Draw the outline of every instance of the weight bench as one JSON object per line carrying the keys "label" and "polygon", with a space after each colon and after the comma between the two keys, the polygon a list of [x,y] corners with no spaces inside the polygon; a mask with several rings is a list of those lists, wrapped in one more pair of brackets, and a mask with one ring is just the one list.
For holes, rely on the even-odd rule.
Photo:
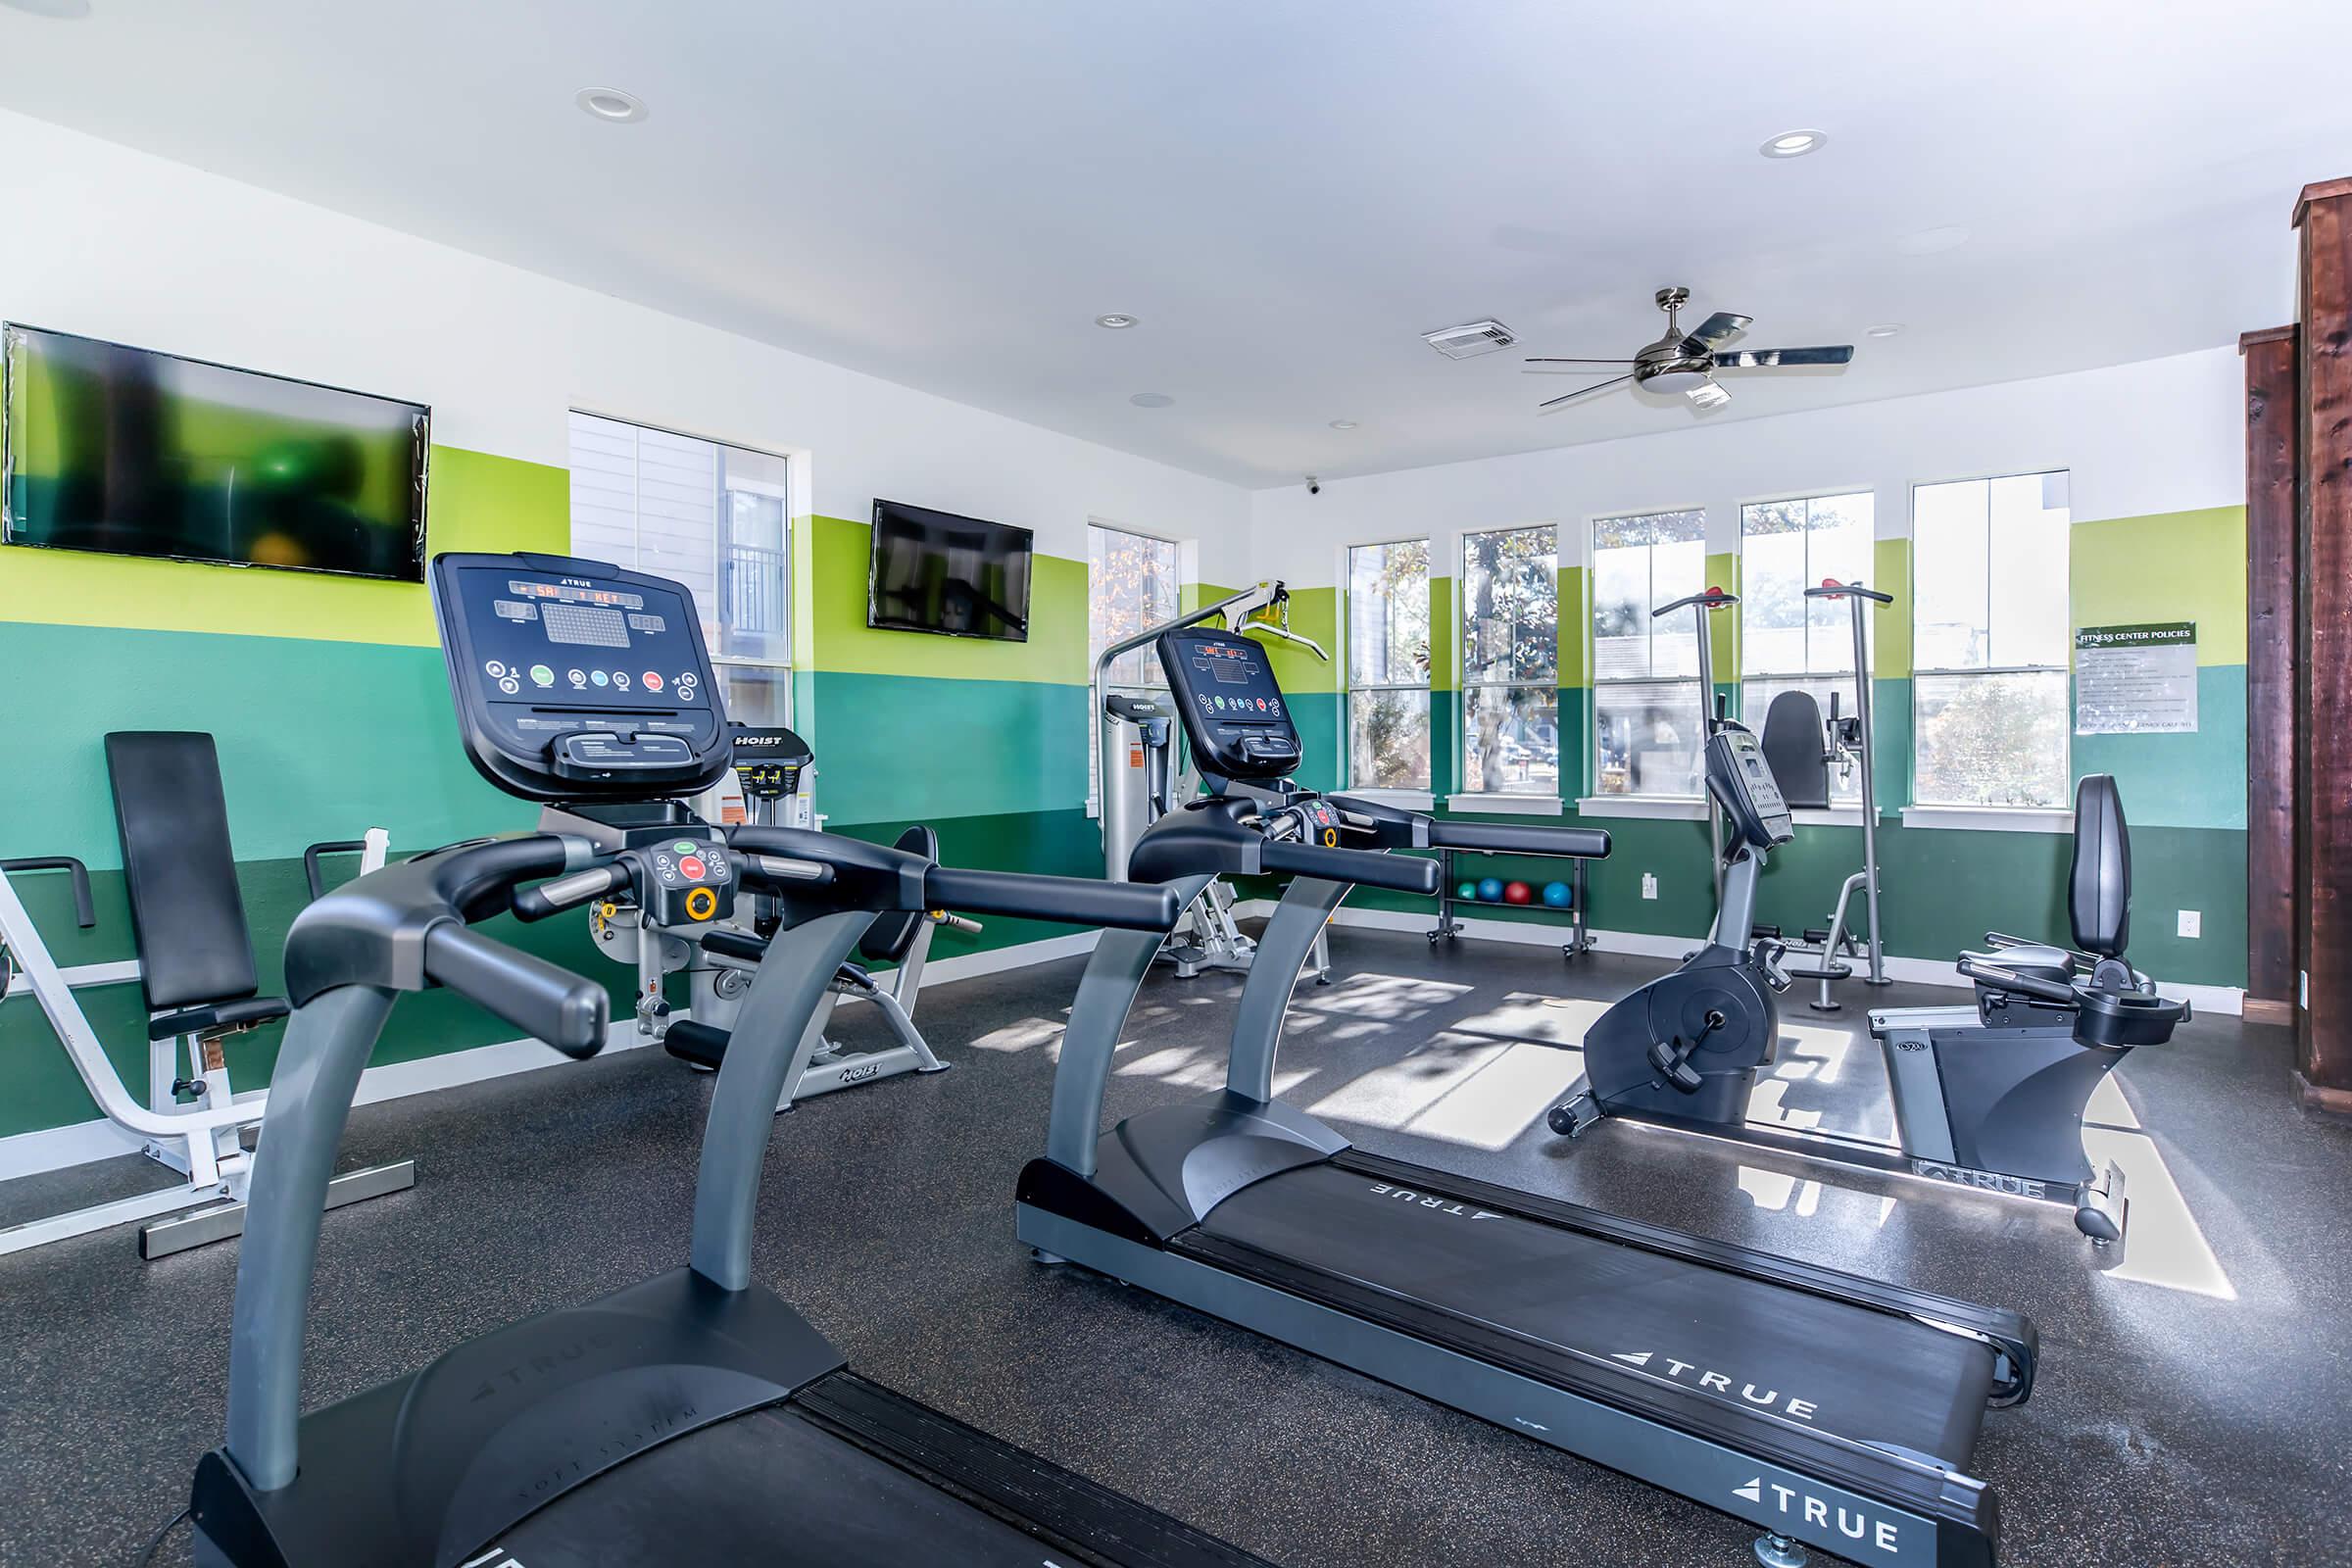
{"label": "weight bench", "polygon": [[[152,1259],[241,1233],[252,1159],[241,1135],[263,1117],[265,1096],[236,1100],[226,1060],[225,1041],[289,1013],[285,999],[262,996],[238,885],[215,743],[209,733],[141,731],[110,733],[105,741],[140,981],[149,1017],[149,1089],[143,1104],[125,1087],[73,993],[76,983],[60,971],[7,875],[58,869],[71,873],[78,926],[96,924],[87,869],[71,856],[0,861],[0,944],[23,976],[6,993],[31,992],[104,1116],[141,1142],[140,1152],[179,1174],[174,1186],[0,1230],[0,1254],[141,1219],[140,1254]],[[329,1207],[405,1189],[414,1185],[414,1163],[406,1160],[339,1175],[330,1185]],[[313,845],[304,857],[316,895],[323,855],[362,850],[365,870],[381,863],[383,835],[372,832],[367,842]]]}

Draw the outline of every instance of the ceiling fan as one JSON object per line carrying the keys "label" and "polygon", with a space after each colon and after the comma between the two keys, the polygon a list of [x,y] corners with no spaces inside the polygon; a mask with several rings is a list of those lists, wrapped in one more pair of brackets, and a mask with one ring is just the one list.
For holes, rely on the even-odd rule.
{"label": "ceiling fan", "polygon": [[1718,408],[1731,400],[1729,392],[1714,381],[1713,371],[1725,368],[1756,368],[1849,364],[1854,351],[1851,345],[1758,350],[1720,350],[1718,345],[1746,329],[1753,318],[1726,312],[1715,313],[1688,335],[1679,328],[1678,312],[1688,303],[1690,292],[1687,287],[1673,286],[1658,289],[1654,302],[1669,316],[1666,333],[1629,359],[1532,357],[1525,363],[1537,365],[1632,366],[1631,369],[1540,404],[1540,411],[1552,409],[1594,392],[1630,381],[1657,392],[1683,392],[1698,410]]}

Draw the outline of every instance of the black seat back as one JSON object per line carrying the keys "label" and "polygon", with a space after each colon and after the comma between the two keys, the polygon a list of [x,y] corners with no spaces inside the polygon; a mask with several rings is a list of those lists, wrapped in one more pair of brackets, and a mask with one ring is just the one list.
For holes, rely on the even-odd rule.
{"label": "black seat back", "polygon": [[2112,775],[2092,774],[2081,779],[2076,800],[2073,859],[2069,888],[2069,906],[2075,943],[2079,950],[2099,957],[2121,957],[2128,944],[2131,867],[2128,828],[2116,783]]}
{"label": "black seat back", "polygon": [[[860,956],[869,962],[896,963],[904,959],[927,915],[922,911],[906,910],[884,914],[876,919],[859,945]],[[936,832],[927,826],[917,825],[906,830],[896,842],[896,848],[937,861],[939,854],[939,843]]]}
{"label": "black seat back", "polygon": [[1787,804],[1793,808],[1828,808],[1830,788],[1825,730],[1820,706],[1810,692],[1789,689],[1775,696],[1767,709],[1760,743],[1768,765]]}
{"label": "black seat back", "polygon": [[204,732],[115,732],[104,739],[124,869],[125,885],[148,1008],[153,1011],[253,996],[259,982],[238,883],[214,738]]}

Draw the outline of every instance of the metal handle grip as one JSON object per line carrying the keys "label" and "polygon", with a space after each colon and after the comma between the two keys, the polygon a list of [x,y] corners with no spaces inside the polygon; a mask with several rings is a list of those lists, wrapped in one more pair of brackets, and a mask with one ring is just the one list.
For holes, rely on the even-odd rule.
{"label": "metal handle grip", "polygon": [[760,854],[751,854],[740,857],[748,883],[780,889],[798,885],[823,885],[831,883],[836,875],[834,867],[818,861],[802,858]]}
{"label": "metal handle grip", "polygon": [[511,902],[514,914],[523,922],[535,922],[629,885],[628,868],[615,862],[560,877],[532,887],[515,891]]}
{"label": "metal handle grip", "polygon": [[1894,600],[1892,594],[1867,588],[1858,583],[1846,584],[1826,584],[1803,590],[1803,597],[1810,599],[1827,599],[1850,597],[1868,600],[1881,604],[1890,604]]}
{"label": "metal handle grip", "polygon": [[1158,885],[1107,883],[1090,879],[977,870],[934,865],[925,873],[923,891],[926,907],[966,909],[980,912],[1118,929],[1167,931],[1182,912],[1174,891]]}
{"label": "metal handle grip", "polygon": [[1523,854],[1558,858],[1602,858],[1611,854],[1612,836],[1605,830],[1554,826],[1446,821],[1434,821],[1429,832],[1431,845],[1437,848]]}
{"label": "metal handle grip", "polygon": [[1687,596],[1653,610],[1651,617],[1656,618],[1692,606],[1702,606],[1710,611],[1737,606],[1740,602],[1739,596],[1710,590],[1702,593]]}
{"label": "metal handle grip", "polygon": [[1349,883],[1422,895],[1434,895],[1441,885],[1442,873],[1438,861],[1413,858],[1397,858],[1382,852],[1341,849],[1269,841],[1261,846],[1260,866],[1264,872],[1297,874],[1334,882]]}
{"label": "metal handle grip", "polygon": [[88,872],[83,862],[74,857],[33,857],[0,859],[0,872],[49,870],[70,871],[77,925],[85,930],[95,925],[94,906]]}
{"label": "metal handle grip", "polygon": [[310,845],[304,852],[304,866],[311,899],[315,902],[323,896],[325,890],[321,866],[321,858],[327,855],[352,854],[365,854],[367,847],[366,840],[356,841],[327,841]]}
{"label": "metal handle grip", "polygon": [[1985,964],[1963,958],[1956,965],[1962,974],[1999,987],[2063,1004],[2074,1005],[2080,1001],[2074,987],[2016,972],[1997,965]]}
{"label": "metal handle grip", "polygon": [[423,956],[425,976],[577,1060],[593,1056],[603,1048],[610,1016],[610,998],[603,988],[551,962],[514,950],[455,921],[445,921],[426,934]]}

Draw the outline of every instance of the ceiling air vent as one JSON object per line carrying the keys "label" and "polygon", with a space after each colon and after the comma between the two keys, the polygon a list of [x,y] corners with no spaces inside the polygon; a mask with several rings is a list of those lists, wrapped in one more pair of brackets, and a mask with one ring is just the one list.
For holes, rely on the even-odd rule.
{"label": "ceiling air vent", "polygon": [[1511,330],[1496,320],[1487,319],[1423,334],[1426,342],[1448,359],[1461,360],[1507,349],[1519,340]]}

